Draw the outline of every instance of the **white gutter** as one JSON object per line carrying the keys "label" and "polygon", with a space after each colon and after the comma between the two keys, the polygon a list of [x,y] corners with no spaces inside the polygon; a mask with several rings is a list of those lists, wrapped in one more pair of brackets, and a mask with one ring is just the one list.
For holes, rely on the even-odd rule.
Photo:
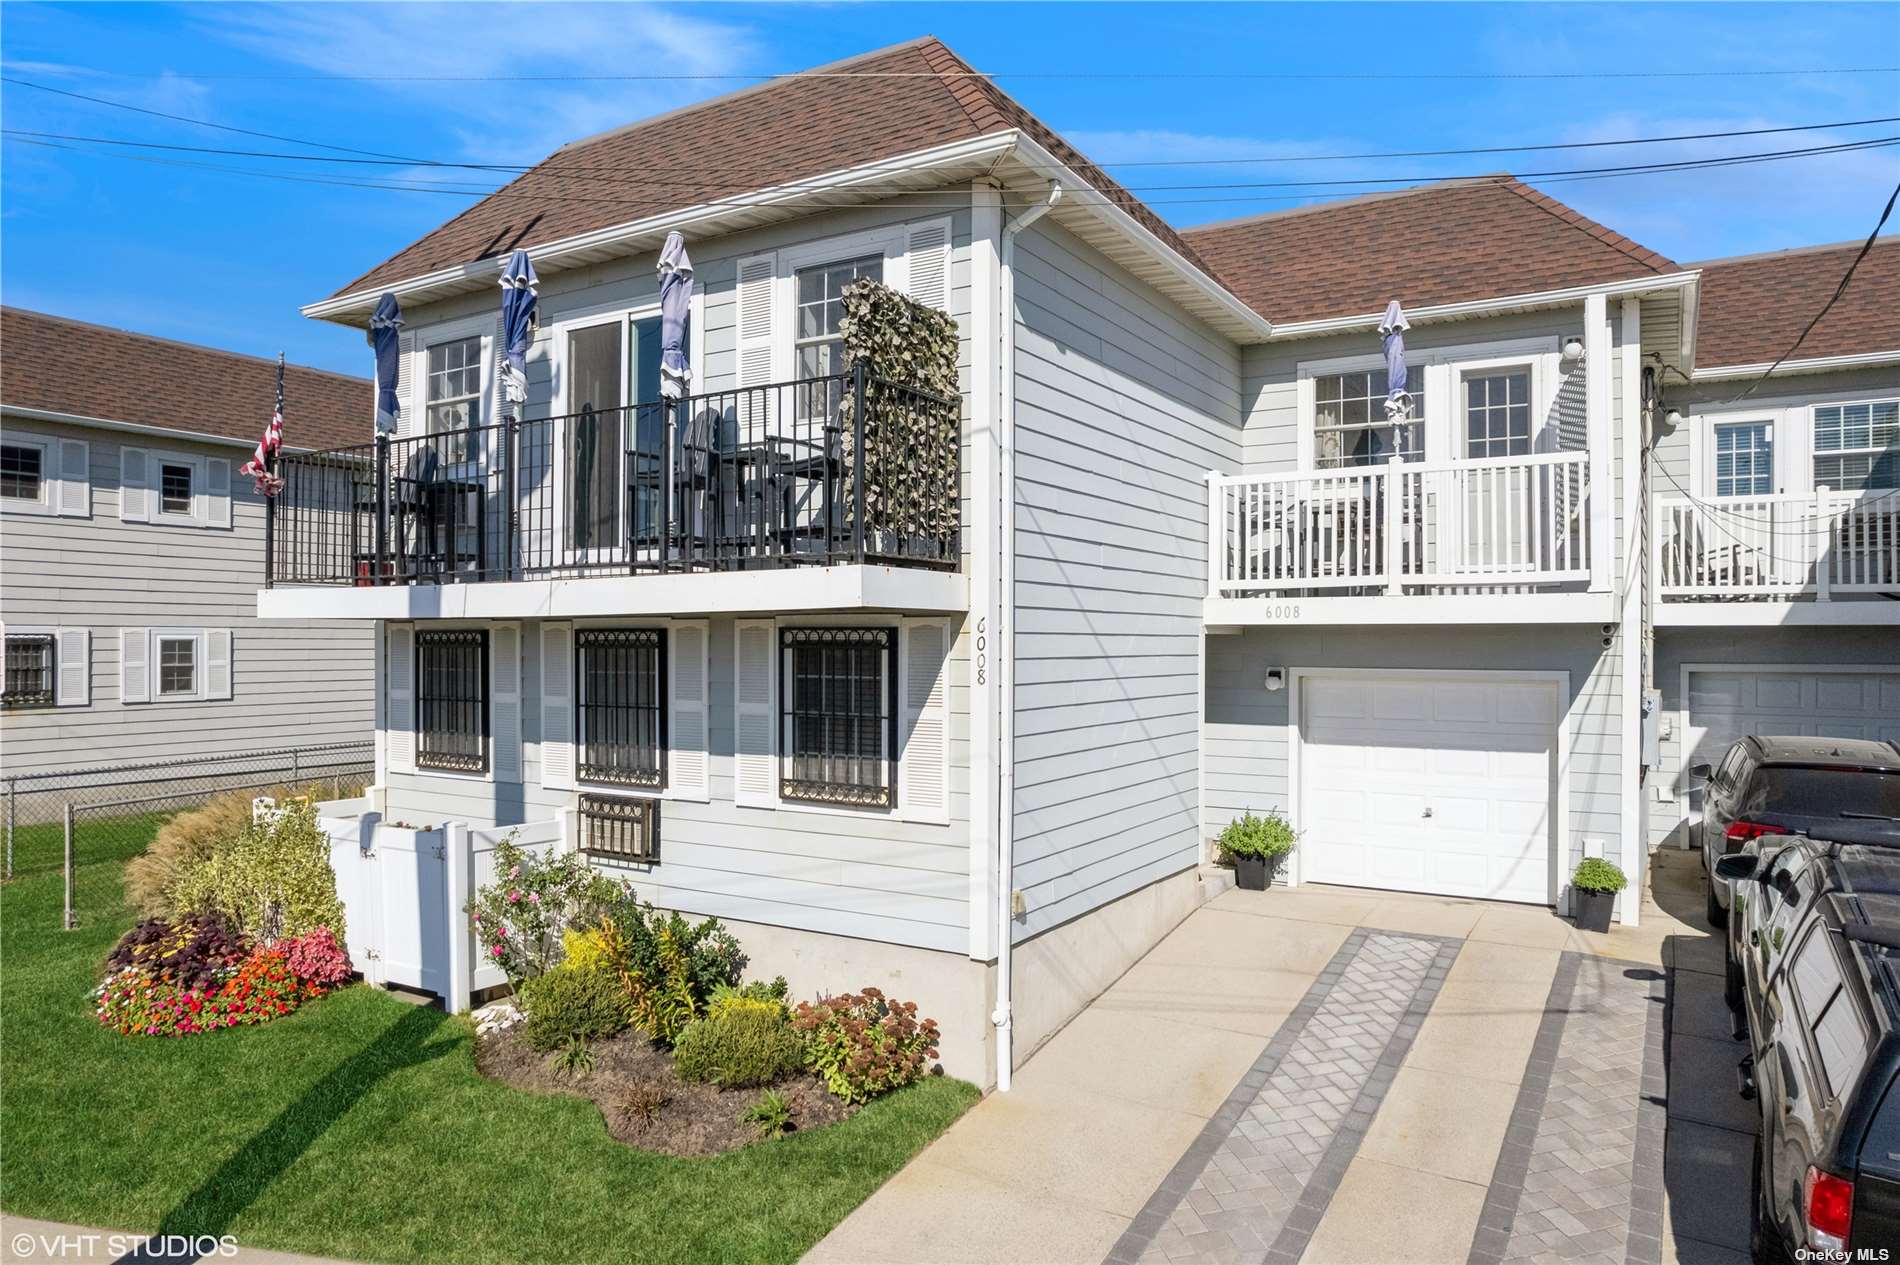
{"label": "white gutter", "polygon": [[[138,423],[132,423],[0,403],[0,414],[37,422],[87,427],[176,440],[236,447],[247,450],[255,449],[257,439],[219,435]],[[286,444],[283,451],[290,453],[316,452],[322,449]],[[373,436],[366,433],[362,443],[370,443]]]}
{"label": "white gutter", "polygon": [[[1414,325],[1426,321],[1458,319],[1490,315],[1530,306],[1545,306],[1581,301],[1593,293],[1615,298],[1662,290],[1693,287],[1700,276],[1699,270],[1688,270],[1672,274],[1634,278],[1625,281],[1580,286],[1508,296],[1406,309],[1405,318]],[[1273,326],[1272,339],[1279,340],[1375,329],[1383,318],[1383,311],[1295,323],[1284,323]]]}
{"label": "white gutter", "polygon": [[[978,163],[1000,157],[1016,145],[1021,134],[1013,130],[993,133],[829,173],[578,234],[527,248],[530,258],[541,272],[556,272],[574,254],[625,245],[630,251],[650,237],[655,249],[668,231],[692,231],[736,214],[793,207],[811,198],[953,163]],[[390,284],[330,297],[300,307],[301,314],[314,319],[343,320],[356,313],[366,316],[384,291],[404,301],[443,287],[473,281],[493,283],[497,261],[493,257],[455,265]],[[890,197],[917,190],[898,189]]]}
{"label": "white gutter", "polygon": [[1014,439],[1016,404],[1014,381],[1016,326],[1014,311],[1014,255],[1017,236],[1054,208],[1062,196],[1062,185],[1051,182],[1046,200],[1028,209],[1003,228],[1000,252],[1000,305],[1004,328],[1001,342],[1000,389],[1000,479],[1003,507],[998,569],[1003,631],[997,663],[1001,718],[998,737],[999,791],[997,798],[998,823],[997,918],[997,1005],[992,1017],[997,1039],[996,1087],[1000,1093],[1010,1090],[1012,1073],[1012,987],[1014,899],[1013,872],[1014,705],[1015,629],[1014,574],[1016,507],[1014,483]]}
{"label": "white gutter", "polygon": [[1900,365],[1900,348],[1880,351],[1785,361],[1776,367],[1770,362],[1742,365],[1706,367],[1693,370],[1691,376],[1694,381],[1716,381],[1761,376],[1774,367],[1775,375],[1811,373]]}

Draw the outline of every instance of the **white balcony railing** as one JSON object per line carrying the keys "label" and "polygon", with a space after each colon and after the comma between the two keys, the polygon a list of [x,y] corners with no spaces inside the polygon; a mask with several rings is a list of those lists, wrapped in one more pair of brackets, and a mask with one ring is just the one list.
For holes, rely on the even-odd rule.
{"label": "white balcony railing", "polygon": [[1666,600],[1809,596],[1824,601],[1841,594],[1900,592],[1900,492],[1848,493],[1821,488],[1813,494],[1788,494],[1704,501],[1681,497],[1658,500],[1655,531],[1657,594]]}
{"label": "white balcony railing", "polygon": [[1218,597],[1350,590],[1398,595],[1408,592],[1521,591],[1590,580],[1589,453],[1569,451],[1435,464],[1391,462],[1385,466],[1211,478],[1210,591]]}

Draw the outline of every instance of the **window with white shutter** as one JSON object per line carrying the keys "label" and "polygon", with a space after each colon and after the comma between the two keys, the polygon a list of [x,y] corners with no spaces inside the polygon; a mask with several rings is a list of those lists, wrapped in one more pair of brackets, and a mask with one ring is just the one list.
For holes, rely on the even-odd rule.
{"label": "window with white shutter", "polygon": [[911,298],[942,311],[948,311],[951,280],[951,221],[946,218],[909,225],[907,243],[906,292]]}
{"label": "window with white shutter", "polygon": [[126,522],[149,522],[153,512],[153,497],[150,455],[146,449],[130,446],[121,448],[120,491],[120,518]]}
{"label": "window with white shutter", "polygon": [[120,632],[121,652],[121,701],[126,704],[150,702],[151,692],[150,659],[150,631],[145,628],[124,628]]}
{"label": "window with white shutter", "polygon": [[492,629],[490,664],[490,719],[492,754],[492,775],[496,782],[520,782],[522,777],[521,688],[521,633],[519,624],[496,624]]}
{"label": "window with white shutter", "polygon": [[385,722],[385,754],[389,772],[396,774],[413,774],[416,770],[415,666],[416,658],[413,626],[408,624],[390,624],[385,626],[384,638]]}
{"label": "window with white shutter", "polygon": [[672,798],[708,799],[710,767],[708,736],[709,695],[708,664],[710,631],[708,621],[675,621],[670,628],[668,642],[671,660],[668,680],[671,696],[668,761],[668,793]]}
{"label": "window with white shutter", "polygon": [[540,749],[541,783],[546,790],[572,790],[577,788],[575,744],[573,626],[566,623],[546,623],[541,626],[541,735]]}
{"label": "window with white shutter", "polygon": [[777,725],[777,696],[775,687],[776,627],[772,620],[755,621],[741,620],[735,624],[734,667],[735,801],[739,806],[776,807],[778,802],[775,734]]}
{"label": "window with white shutter", "polygon": [[935,618],[905,620],[902,626],[903,639],[900,670],[899,771],[900,783],[898,799],[900,814],[910,820],[943,823],[949,820],[949,746],[948,667],[952,633],[949,621]]}

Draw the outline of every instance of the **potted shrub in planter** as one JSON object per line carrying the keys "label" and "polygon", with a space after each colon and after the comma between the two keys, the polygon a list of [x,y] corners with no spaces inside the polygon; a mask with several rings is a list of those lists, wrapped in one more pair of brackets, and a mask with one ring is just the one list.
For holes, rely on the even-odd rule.
{"label": "potted shrub in planter", "polygon": [[1579,929],[1600,932],[1608,931],[1616,895],[1627,886],[1627,878],[1619,867],[1601,858],[1591,857],[1582,861],[1574,871],[1572,880],[1575,921]]}
{"label": "potted shrub in planter", "polygon": [[1239,888],[1247,890],[1264,890],[1293,847],[1298,834],[1277,810],[1258,817],[1248,811],[1242,817],[1231,821],[1218,838],[1222,859],[1233,865]]}

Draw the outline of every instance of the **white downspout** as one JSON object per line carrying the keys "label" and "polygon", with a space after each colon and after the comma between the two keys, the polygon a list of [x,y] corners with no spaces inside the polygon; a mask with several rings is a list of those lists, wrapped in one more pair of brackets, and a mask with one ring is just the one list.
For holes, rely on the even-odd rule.
{"label": "white downspout", "polygon": [[1003,631],[997,665],[997,692],[1001,714],[998,735],[999,792],[997,797],[998,831],[997,906],[997,1004],[992,1016],[997,1038],[996,1088],[1007,1093],[1012,1080],[1012,980],[1014,896],[1013,877],[1013,766],[1015,634],[1014,571],[1016,507],[1014,489],[1014,437],[1016,396],[1014,378],[1016,333],[1013,262],[1016,237],[1053,208],[1062,197],[1061,185],[1051,181],[1046,200],[1028,209],[1002,229],[1000,253],[1000,298],[1003,333],[1000,354],[1000,452],[999,469],[1002,503],[998,574]]}

